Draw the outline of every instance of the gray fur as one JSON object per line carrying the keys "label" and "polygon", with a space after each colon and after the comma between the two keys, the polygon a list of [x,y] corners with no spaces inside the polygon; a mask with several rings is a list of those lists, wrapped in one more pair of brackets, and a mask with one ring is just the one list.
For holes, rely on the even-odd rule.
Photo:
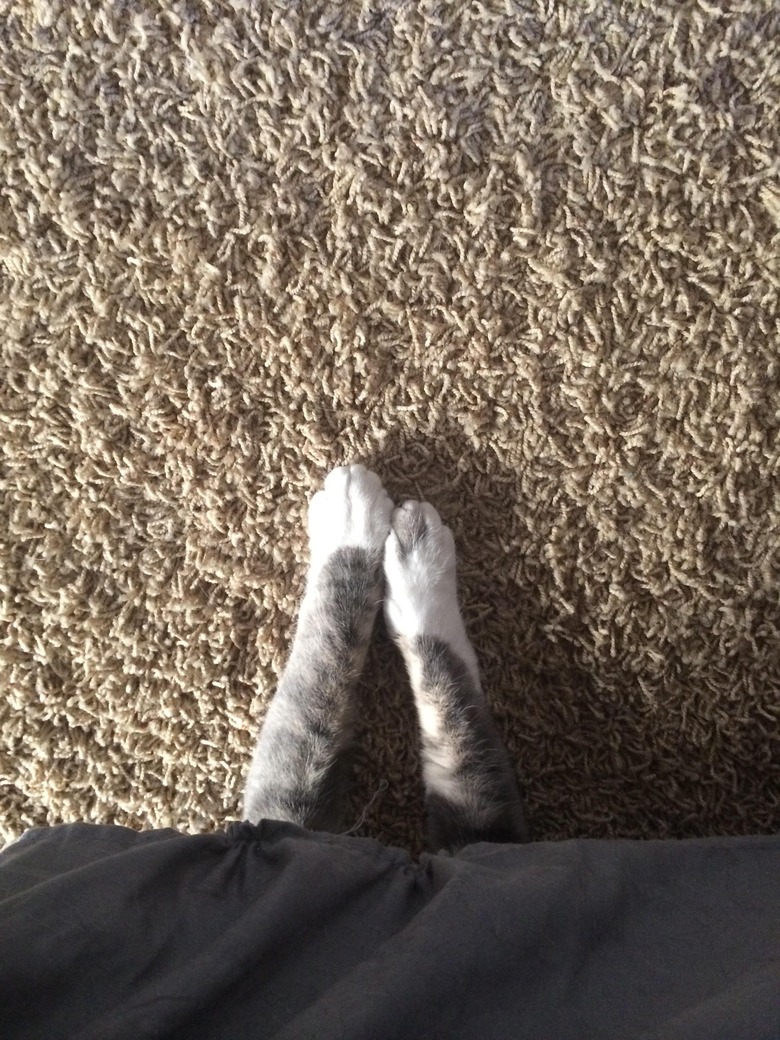
{"label": "gray fur", "polygon": [[[516,842],[525,840],[527,835],[516,778],[506,751],[500,739],[483,694],[466,664],[445,641],[429,636],[419,636],[408,651],[419,659],[410,669],[417,706],[424,705],[438,717],[439,726],[435,735],[423,731],[422,741],[423,763],[426,774],[426,794],[429,842],[433,848],[456,849],[478,841]],[[438,771],[428,768],[430,762],[452,761],[453,765],[441,784],[434,781]]]}
{"label": "gray fur", "polygon": [[353,688],[362,668],[375,618],[382,599],[381,559],[360,548],[337,549],[306,589],[288,664],[262,726],[248,777],[244,801],[244,818],[254,823],[263,818],[287,820],[311,829],[336,829],[340,822],[344,756],[353,740]]}

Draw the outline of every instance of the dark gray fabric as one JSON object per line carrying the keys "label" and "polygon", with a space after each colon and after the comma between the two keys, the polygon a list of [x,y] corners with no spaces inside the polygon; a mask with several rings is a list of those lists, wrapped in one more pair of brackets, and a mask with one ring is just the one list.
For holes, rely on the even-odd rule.
{"label": "dark gray fabric", "polygon": [[265,822],[200,836],[78,825],[31,832],[0,856],[0,1035],[4,1040],[72,1038],[355,1038],[487,1037],[544,1040],[657,1037],[667,1040],[777,1040],[780,1035],[780,837],[763,837],[639,843],[583,841],[521,845],[474,845],[455,856],[430,856],[414,864],[405,853],[368,840],[305,832],[289,824]]}

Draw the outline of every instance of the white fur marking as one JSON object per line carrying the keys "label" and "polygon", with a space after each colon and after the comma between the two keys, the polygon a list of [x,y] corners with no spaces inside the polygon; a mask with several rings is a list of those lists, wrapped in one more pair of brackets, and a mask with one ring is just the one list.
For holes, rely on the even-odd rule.
{"label": "white fur marking", "polygon": [[412,548],[403,553],[396,530],[390,530],[385,550],[385,573],[387,584],[385,615],[388,627],[402,647],[411,672],[414,667],[407,650],[415,637],[425,635],[444,640],[468,667],[475,682],[479,681],[477,660],[465,630],[457,601],[456,560],[454,540],[450,529],[442,525],[438,515],[430,504],[422,503],[419,508],[425,523],[425,533]]}
{"label": "white fur marking", "polygon": [[439,739],[442,730],[440,714],[435,707],[423,701],[417,701],[417,709],[420,726],[424,734],[433,739]]}
{"label": "white fur marking", "polygon": [[361,465],[355,464],[336,468],[326,478],[323,489],[315,494],[310,503],[308,520],[312,573],[319,571],[330,555],[342,548],[355,547],[376,553],[380,553],[389,532],[393,504],[384,489],[378,476]]}

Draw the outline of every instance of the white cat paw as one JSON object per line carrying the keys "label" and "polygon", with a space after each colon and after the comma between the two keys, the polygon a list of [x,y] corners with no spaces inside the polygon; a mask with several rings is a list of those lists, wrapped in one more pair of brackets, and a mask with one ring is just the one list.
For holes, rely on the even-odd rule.
{"label": "white cat paw", "polygon": [[318,570],[333,553],[340,549],[351,547],[361,548],[380,557],[388,534],[392,512],[392,503],[378,476],[360,464],[337,467],[327,475],[322,490],[316,493],[310,502],[308,522],[312,570]]}
{"label": "white cat paw", "polygon": [[409,501],[394,511],[391,529],[385,547],[385,573],[386,581],[385,616],[389,630],[397,638],[412,638],[418,635],[432,635],[452,641],[464,631],[457,602],[456,577],[456,558],[454,540],[451,530],[442,523],[438,513],[430,504]]}

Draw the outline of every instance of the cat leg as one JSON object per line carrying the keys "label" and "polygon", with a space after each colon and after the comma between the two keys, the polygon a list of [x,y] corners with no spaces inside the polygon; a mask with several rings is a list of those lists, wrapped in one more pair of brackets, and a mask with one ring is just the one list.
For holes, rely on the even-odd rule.
{"label": "cat leg", "polygon": [[414,694],[422,738],[422,756],[430,847],[454,850],[477,841],[511,842],[525,840],[526,834],[520,798],[514,772],[491,717],[481,686],[475,653],[468,639],[457,601],[454,539],[449,528],[443,525],[437,512],[428,503],[408,502],[394,512],[385,551],[385,616],[390,630],[403,653]]}
{"label": "cat leg", "polygon": [[344,754],[351,742],[353,727],[353,688],[362,668],[374,622],[383,594],[382,558],[393,506],[378,477],[359,464],[336,468],[326,478],[323,489],[313,497],[309,509],[310,569],[289,660],[262,726],[246,784],[243,808],[244,818],[254,823],[264,818],[290,821],[311,829],[334,830],[339,828]]}

